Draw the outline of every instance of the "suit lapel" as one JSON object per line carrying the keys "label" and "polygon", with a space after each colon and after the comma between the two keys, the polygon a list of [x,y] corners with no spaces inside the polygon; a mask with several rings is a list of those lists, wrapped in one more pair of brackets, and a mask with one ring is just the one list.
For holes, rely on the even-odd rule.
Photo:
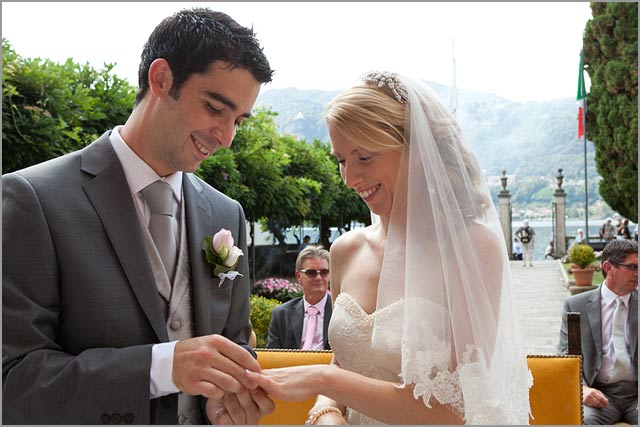
{"label": "suit lapel", "polygon": [[592,294],[587,303],[586,308],[587,310],[590,328],[595,346],[596,353],[601,355],[602,349],[602,338],[601,317],[600,290]]}
{"label": "suit lapel", "polygon": [[121,165],[110,143],[108,133],[83,150],[81,169],[96,176],[84,184],[83,188],[101,221],[138,301],[161,343],[168,341],[164,317],[153,273],[144,244],[144,240],[126,178]]}
{"label": "suit lapel", "polygon": [[183,173],[183,185],[187,233],[190,257],[191,276],[194,296],[193,301],[196,335],[205,335],[211,333],[212,328],[211,321],[211,286],[217,285],[219,279],[213,276],[213,268],[207,263],[201,244],[205,236],[211,236],[218,231],[215,227],[211,205],[202,197],[202,186],[191,174]]}
{"label": "suit lapel", "polygon": [[637,360],[638,354],[637,355],[638,335],[638,297],[637,292],[632,292],[630,296],[629,303],[628,323],[629,341],[630,348],[632,351],[632,362],[637,364]]}
{"label": "suit lapel", "polygon": [[301,348],[301,344],[302,334],[304,323],[304,307],[303,296],[294,306],[292,311],[289,314],[289,321],[291,322],[291,326],[290,330],[293,331],[293,335],[295,348]]}
{"label": "suit lapel", "polygon": [[328,339],[328,329],[332,312],[332,300],[331,295],[327,295],[327,299],[325,305],[323,325],[323,339],[324,349],[330,349]]}

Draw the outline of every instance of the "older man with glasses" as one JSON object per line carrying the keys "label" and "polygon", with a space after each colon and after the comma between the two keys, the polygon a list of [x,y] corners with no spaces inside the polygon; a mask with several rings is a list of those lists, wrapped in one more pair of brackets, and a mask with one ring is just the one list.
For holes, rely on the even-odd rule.
{"label": "older man with glasses", "polygon": [[291,300],[277,307],[273,311],[269,329],[267,348],[273,348],[321,350],[330,348],[328,340],[328,327],[332,311],[332,300],[328,292],[329,278],[329,252],[320,246],[307,246],[299,254],[296,261],[296,277],[303,289],[303,296]]}
{"label": "older man with glasses", "polygon": [[581,337],[583,364],[583,390],[584,424],[610,425],[621,422],[638,425],[638,247],[636,242],[629,240],[612,240],[605,247],[601,256],[601,269],[606,281],[597,289],[581,293],[568,298],[564,303],[560,336],[559,353],[567,353],[567,333],[566,312],[581,312]]}

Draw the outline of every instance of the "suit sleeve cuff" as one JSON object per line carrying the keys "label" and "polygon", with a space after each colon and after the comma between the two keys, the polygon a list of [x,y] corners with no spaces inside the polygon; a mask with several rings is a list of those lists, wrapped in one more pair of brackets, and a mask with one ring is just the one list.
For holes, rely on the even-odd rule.
{"label": "suit sleeve cuff", "polygon": [[174,350],[177,341],[162,343],[153,345],[152,350],[150,377],[150,398],[152,399],[179,392],[172,379]]}

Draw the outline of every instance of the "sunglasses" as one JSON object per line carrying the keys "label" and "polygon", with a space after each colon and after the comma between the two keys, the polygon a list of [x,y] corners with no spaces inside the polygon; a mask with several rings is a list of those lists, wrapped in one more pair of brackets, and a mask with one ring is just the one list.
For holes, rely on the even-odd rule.
{"label": "sunglasses", "polygon": [[299,271],[305,274],[310,278],[314,278],[319,274],[324,278],[326,278],[329,274],[329,269],[315,270],[317,269],[300,269]]}
{"label": "sunglasses", "polygon": [[624,267],[628,270],[632,272],[634,272],[638,270],[638,264],[631,264],[619,263],[611,261],[608,261],[615,265]]}

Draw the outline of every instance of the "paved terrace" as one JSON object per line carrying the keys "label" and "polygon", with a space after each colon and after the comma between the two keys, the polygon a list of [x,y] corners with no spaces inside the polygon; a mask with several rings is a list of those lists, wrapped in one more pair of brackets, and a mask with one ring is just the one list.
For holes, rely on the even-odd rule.
{"label": "paved terrace", "polygon": [[555,260],[546,260],[544,261],[534,261],[534,267],[522,267],[522,261],[511,261],[510,263],[514,284],[514,296],[518,308],[527,354],[556,354],[556,347],[559,335],[563,302],[570,294],[562,275],[559,262]]}

